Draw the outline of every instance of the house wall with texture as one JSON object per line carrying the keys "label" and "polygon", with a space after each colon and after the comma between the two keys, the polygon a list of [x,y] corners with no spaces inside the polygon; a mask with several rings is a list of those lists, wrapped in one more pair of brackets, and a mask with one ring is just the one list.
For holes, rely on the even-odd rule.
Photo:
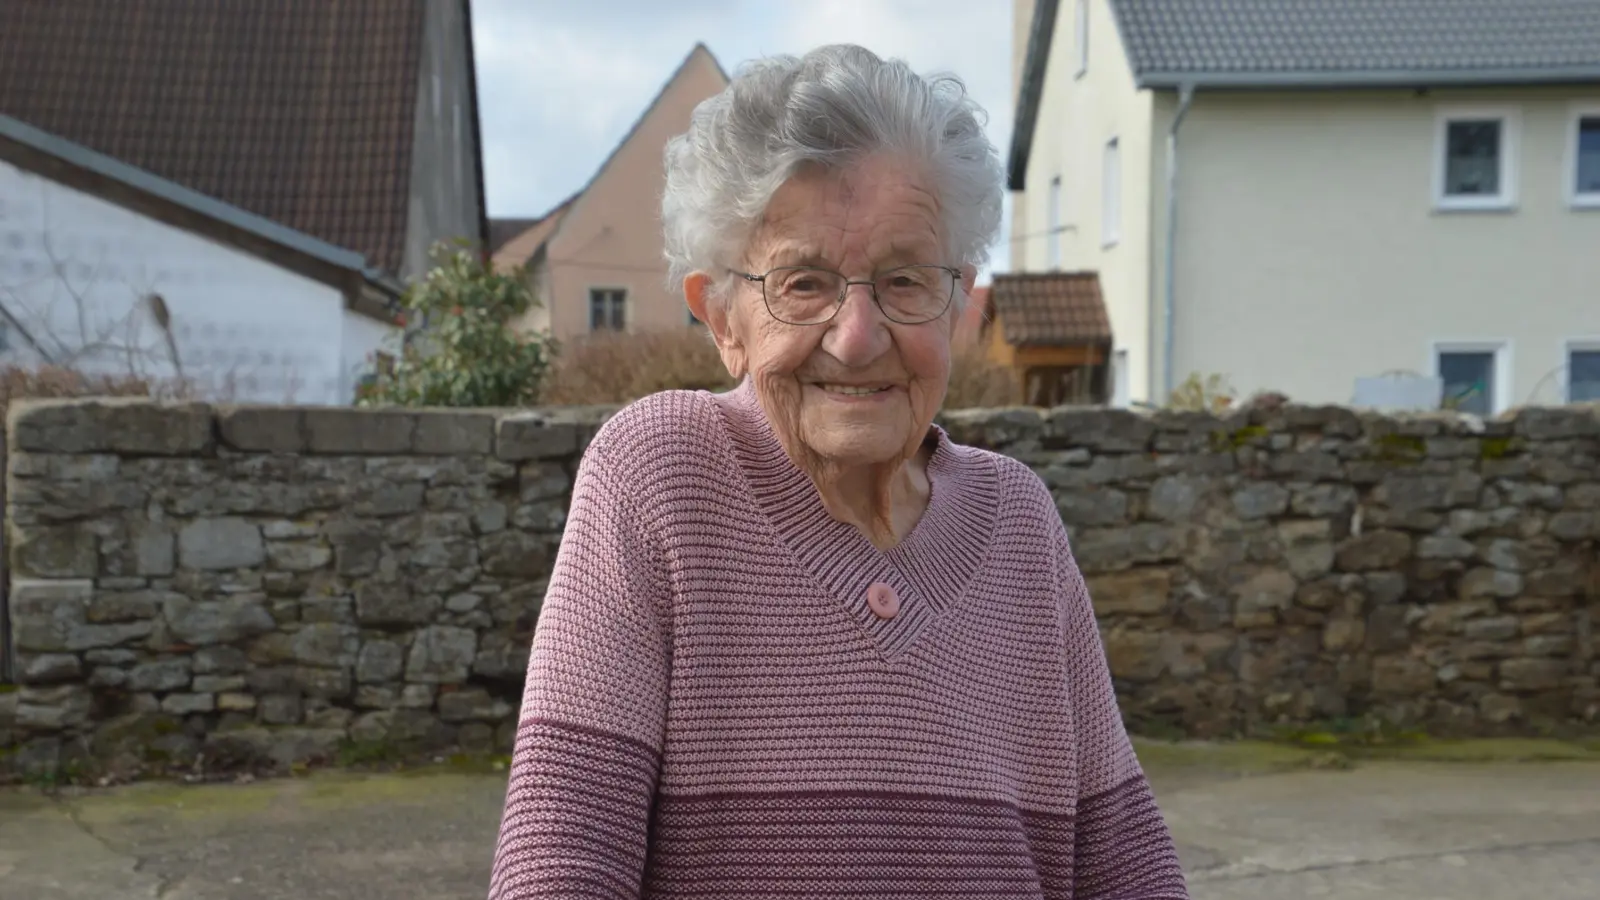
{"label": "house wall with texture", "polygon": [[[272,764],[454,746],[485,751],[510,747],[531,638],[582,450],[605,411],[393,411],[155,405],[146,402],[54,401],[18,404],[10,416],[7,514],[17,685],[0,691],[0,759],[21,770],[69,764],[129,773],[175,765],[190,774],[201,750],[211,765]],[[1289,407],[1215,416],[1092,409],[958,411],[942,418],[953,439],[1025,460],[1053,491],[1090,590],[1123,712],[1135,731],[1214,738],[1367,716],[1440,734],[1600,733],[1600,664],[1594,628],[1600,600],[1600,406],[1529,410],[1482,427],[1451,414],[1387,419],[1336,408]]]}
{"label": "house wall with texture", "polygon": [[[1133,401],[1153,400],[1151,296],[1153,169],[1156,145],[1165,135],[1153,129],[1152,95],[1135,87],[1108,0],[1089,0],[1087,7],[1088,64],[1079,75],[1076,3],[1062,0],[1057,14],[1024,189],[1013,205],[1023,212],[1012,221],[1012,269],[1020,272],[1097,271],[1114,337],[1113,353],[1126,353],[1127,398]],[[1112,200],[1119,222],[1114,239],[1106,221],[1105,169],[1107,145],[1115,138],[1120,163]],[[1012,52],[1025,54],[1026,40]],[[1059,194],[1051,184],[1060,179]]]}
{"label": "house wall with texture", "polygon": [[[341,291],[245,252],[0,161],[0,302],[15,319],[5,322],[3,361],[22,364],[69,360],[79,369],[107,374],[143,373],[156,378],[172,378],[179,373],[142,297],[155,292],[166,302],[183,375],[202,396],[243,402],[348,403],[352,396],[345,390],[386,328],[374,321],[357,335],[345,337],[347,311]],[[31,345],[24,331],[45,348],[43,354]]]}
{"label": "house wall with texture", "polygon": [[480,157],[471,92],[472,75],[467,48],[467,27],[460,0],[429,0],[425,5],[425,25],[415,114],[407,230],[402,276],[412,279],[432,267],[429,254],[435,242],[466,239],[475,246],[481,242],[480,230],[484,199],[479,193],[476,172]]}
{"label": "house wall with texture", "polygon": [[549,327],[556,338],[567,340],[590,333],[590,290],[597,287],[626,290],[626,328],[629,332],[689,328],[688,310],[680,289],[667,286],[660,209],[665,182],[663,155],[668,140],[686,131],[694,107],[727,86],[724,74],[708,51],[698,47],[691,55],[566,214],[546,248],[548,295],[542,298],[549,309]]}
{"label": "house wall with texture", "polygon": [[[1434,341],[1501,344],[1506,372],[1497,408],[1563,401],[1565,342],[1600,339],[1600,209],[1573,208],[1568,201],[1574,104],[1600,102],[1600,88],[1355,93],[1219,94],[1200,91],[1180,132],[1179,243],[1177,249],[1175,375],[1224,373],[1241,396],[1273,389],[1305,403],[1350,403],[1356,379],[1397,370],[1429,375]],[[1505,209],[1442,212],[1434,205],[1439,113],[1451,109],[1512,111],[1514,205]],[[1174,103],[1167,94],[1157,128],[1164,128]]]}

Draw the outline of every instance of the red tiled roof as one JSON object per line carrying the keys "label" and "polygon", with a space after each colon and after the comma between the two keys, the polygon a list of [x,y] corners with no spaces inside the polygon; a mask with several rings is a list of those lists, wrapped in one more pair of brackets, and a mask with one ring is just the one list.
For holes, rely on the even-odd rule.
{"label": "red tiled roof", "polygon": [[1066,273],[1051,273],[995,275],[990,294],[991,315],[1001,325],[1006,342],[1014,346],[1065,346],[1109,343],[1112,339],[1110,324],[1103,300],[1097,274],[1092,272]]}
{"label": "red tiled roof", "polygon": [[424,0],[6,0],[0,3],[0,113],[368,257],[370,263],[396,273],[403,257],[408,208],[412,143],[424,24]]}

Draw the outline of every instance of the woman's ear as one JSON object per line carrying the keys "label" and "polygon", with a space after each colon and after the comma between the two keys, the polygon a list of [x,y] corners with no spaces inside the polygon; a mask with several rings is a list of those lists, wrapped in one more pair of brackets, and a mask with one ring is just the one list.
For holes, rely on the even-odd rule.
{"label": "woman's ear", "polygon": [[711,277],[702,272],[694,272],[685,277],[683,285],[686,302],[694,317],[705,324],[710,332],[726,368],[735,380],[744,378],[747,361],[743,344],[736,332],[730,310],[732,304],[725,299],[712,297]]}

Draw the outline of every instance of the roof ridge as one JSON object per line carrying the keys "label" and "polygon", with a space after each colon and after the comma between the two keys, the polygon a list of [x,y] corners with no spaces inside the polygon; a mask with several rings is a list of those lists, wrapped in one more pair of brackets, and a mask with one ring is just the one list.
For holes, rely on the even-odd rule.
{"label": "roof ridge", "polygon": [[[625,146],[632,140],[649,116],[661,102],[668,90],[685,72],[697,53],[704,53],[711,61],[725,82],[729,81],[726,72],[704,42],[696,42],[667,79],[663,82],[653,97],[643,108],[632,124],[585,183],[562,206],[578,201],[596,184]],[[556,237],[565,223],[564,218],[545,239],[545,245]],[[561,207],[556,207],[552,212],[560,211]]]}

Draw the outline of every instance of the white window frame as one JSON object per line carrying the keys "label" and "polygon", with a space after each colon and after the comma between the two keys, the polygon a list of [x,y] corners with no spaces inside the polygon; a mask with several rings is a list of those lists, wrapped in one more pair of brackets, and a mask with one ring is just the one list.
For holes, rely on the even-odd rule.
{"label": "white window frame", "polygon": [[[1521,119],[1519,111],[1512,106],[1442,106],[1436,112],[1433,170],[1433,198],[1435,209],[1442,211],[1505,211],[1514,209],[1517,205]],[[1499,194],[1492,196],[1450,196],[1445,193],[1447,170],[1448,129],[1452,122],[1490,119],[1501,121],[1501,132]]]}
{"label": "white window frame", "polygon": [[1573,208],[1592,209],[1600,209],[1600,191],[1580,192],[1578,183],[1579,165],[1579,125],[1583,118],[1600,118],[1600,104],[1589,103],[1587,104],[1574,104],[1570,110],[1566,153],[1564,157],[1565,184],[1569,203]]}
{"label": "white window frame", "polygon": [[1131,376],[1131,355],[1127,347],[1112,350],[1109,366],[1112,381],[1111,406],[1123,409],[1132,407]]}
{"label": "white window frame", "polygon": [[[589,326],[588,330],[590,334],[605,333],[626,333],[631,323],[630,306],[630,291],[626,286],[618,285],[597,284],[587,286],[584,296],[585,300],[585,320]],[[593,298],[596,291],[601,292],[619,292],[622,297],[623,328],[619,330],[610,328],[596,329],[594,325],[593,312]]]}
{"label": "white window frame", "polygon": [[1600,352],[1600,334],[1595,336],[1571,338],[1562,341],[1560,353],[1560,395],[1565,403],[1578,402],[1573,398],[1571,383],[1571,358],[1575,352]]}
{"label": "white window frame", "polygon": [[1048,223],[1047,242],[1047,265],[1052,270],[1060,270],[1062,263],[1062,177],[1058,174],[1052,178],[1049,188],[1047,219]]}
{"label": "white window frame", "polygon": [[1122,174],[1119,137],[1113,136],[1103,145],[1102,162],[1102,189],[1100,225],[1103,249],[1115,246],[1120,242],[1122,219]]}
{"label": "white window frame", "polygon": [[1435,339],[1430,342],[1426,369],[1431,377],[1440,378],[1439,356],[1443,353],[1492,353],[1494,357],[1493,403],[1490,409],[1490,415],[1498,415],[1511,408],[1513,343],[1510,339]]}
{"label": "white window frame", "polygon": [[1076,0],[1075,11],[1075,43],[1076,63],[1075,78],[1081,78],[1087,73],[1089,62],[1089,37],[1090,15],[1088,0]]}

